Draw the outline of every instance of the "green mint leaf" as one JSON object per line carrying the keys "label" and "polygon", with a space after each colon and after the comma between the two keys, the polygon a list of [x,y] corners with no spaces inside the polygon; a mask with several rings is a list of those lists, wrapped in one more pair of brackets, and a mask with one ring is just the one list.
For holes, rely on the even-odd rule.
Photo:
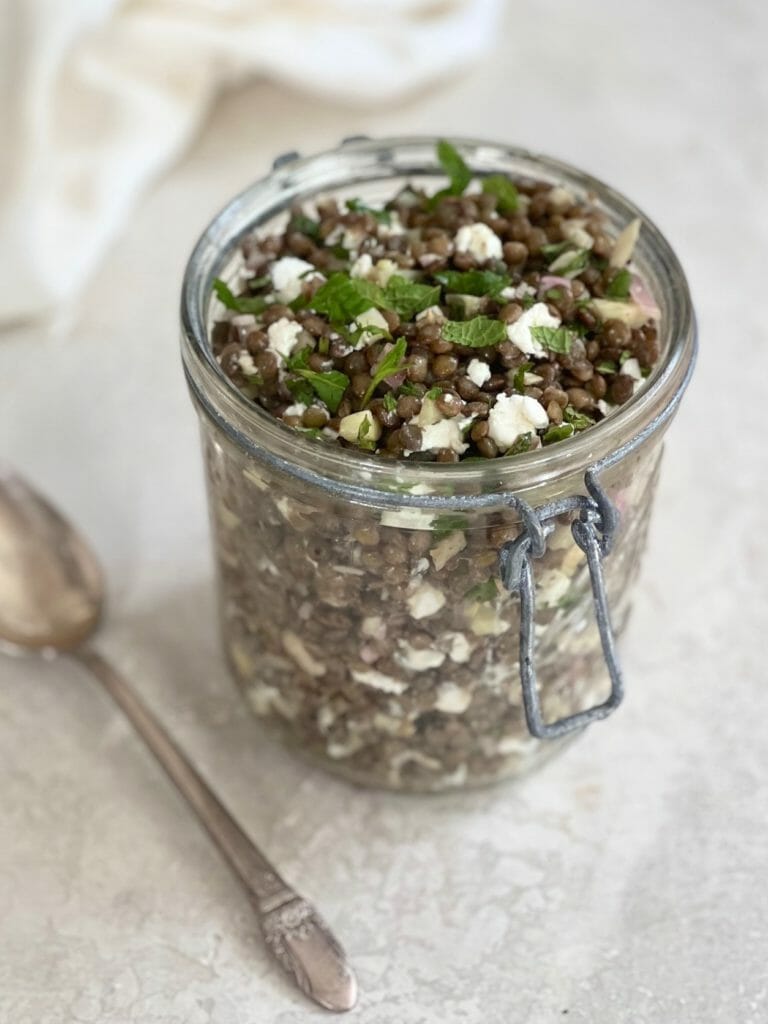
{"label": "green mint leaf", "polygon": [[441,332],[443,339],[465,347],[478,348],[495,345],[505,340],[507,336],[506,325],[499,321],[486,317],[480,316],[468,321],[449,321],[444,324]]}
{"label": "green mint leaf", "polygon": [[533,443],[534,433],[528,432],[519,436],[512,445],[505,453],[506,457],[524,453],[530,450]]}
{"label": "green mint leaf", "polygon": [[526,386],[525,383],[525,374],[533,369],[533,363],[529,362],[525,362],[516,369],[513,379],[513,386],[515,391],[520,394],[523,394]]}
{"label": "green mint leaf", "polygon": [[457,513],[445,513],[436,517],[433,521],[431,529],[434,534],[438,536],[445,536],[451,533],[459,530],[463,531],[469,528],[467,517],[465,515]]}
{"label": "green mint leaf", "polygon": [[318,353],[322,355],[326,355],[329,353],[330,345],[330,338],[327,336],[322,336],[318,341],[317,349]]}
{"label": "green mint leaf", "polygon": [[543,442],[545,445],[566,439],[572,436],[575,432],[573,424],[568,423],[563,423],[562,425],[550,427],[544,435]]}
{"label": "green mint leaf", "polygon": [[302,213],[295,213],[291,217],[286,231],[301,233],[314,240],[319,240],[319,232],[320,226],[318,222]]}
{"label": "green mint leaf", "polygon": [[569,354],[574,338],[573,333],[563,325],[557,328],[543,326],[534,326],[530,328],[531,337],[547,350],[562,354]]}
{"label": "green mint leaf", "polygon": [[407,348],[407,343],[404,338],[400,338],[380,362],[375,372],[372,376],[371,382],[363,398],[361,408],[366,408],[379,384],[387,378],[393,375],[403,368],[403,362]]}
{"label": "green mint leaf", "polygon": [[322,429],[318,428],[299,428],[302,433],[309,437],[314,439],[318,439],[323,437]]}
{"label": "green mint leaf", "polygon": [[418,385],[410,381],[405,381],[399,388],[397,392],[398,396],[407,396],[422,397],[422,392]]}
{"label": "green mint leaf", "polygon": [[310,383],[300,377],[296,378],[287,378],[285,381],[286,386],[296,401],[308,406],[314,401],[314,392]]}
{"label": "green mint leaf", "polygon": [[598,373],[605,374],[615,374],[618,368],[615,362],[608,360],[600,361],[595,365],[595,369]]}
{"label": "green mint leaf", "polygon": [[427,391],[424,397],[433,400],[437,399],[442,393],[442,389],[439,387],[434,387]]}
{"label": "green mint leaf", "polygon": [[594,425],[595,421],[593,418],[581,412],[577,411],[574,407],[569,405],[565,408],[564,413],[565,421],[573,426],[575,431],[580,431],[585,429],[590,426]]}
{"label": "green mint leaf", "polygon": [[630,294],[631,274],[628,269],[622,268],[614,276],[605,291],[605,296],[609,298],[624,300],[629,298]]}
{"label": "green mint leaf", "polygon": [[451,270],[445,270],[434,273],[434,278],[450,292],[458,294],[495,298],[499,297],[502,290],[511,285],[511,280],[507,275],[499,274],[486,270],[471,270],[466,272]]}
{"label": "green mint leaf", "polygon": [[367,436],[370,431],[371,423],[370,419],[366,415],[363,419],[360,424],[357,435],[357,440],[362,441]]}
{"label": "green mint leaf", "polygon": [[391,222],[391,212],[385,209],[377,209],[369,206],[358,199],[354,198],[346,201],[346,206],[350,212],[371,214],[378,222],[389,226]]}
{"label": "green mint leaf", "polygon": [[287,370],[294,372],[308,368],[308,361],[312,351],[311,346],[306,346],[297,353],[286,358],[286,366]]}
{"label": "green mint leaf", "polygon": [[227,308],[239,313],[250,313],[258,315],[264,311],[268,304],[263,297],[243,296],[235,296],[229,287],[223,280],[216,278],[213,283],[213,289],[220,302]]}
{"label": "green mint leaf", "polygon": [[384,308],[394,311],[404,320],[410,320],[418,313],[432,305],[439,303],[440,295],[440,287],[421,284],[413,282],[399,275],[393,275],[386,284],[381,302]]}
{"label": "green mint leaf", "polygon": [[271,279],[269,275],[265,275],[252,278],[248,281],[249,288],[253,290],[257,290],[271,284]]}
{"label": "green mint leaf", "polygon": [[450,182],[448,194],[461,195],[471,180],[472,172],[455,147],[446,140],[440,140],[437,145],[437,157]]}
{"label": "green mint leaf", "polygon": [[543,298],[546,300],[556,302],[561,300],[564,296],[563,289],[559,287],[554,287],[549,289],[544,293]]}
{"label": "green mint leaf", "polygon": [[621,351],[619,358],[619,365],[623,366],[626,361],[631,358],[632,354],[629,350],[625,349]]}
{"label": "green mint leaf", "polygon": [[493,195],[497,198],[497,209],[504,214],[514,213],[518,208],[518,190],[512,181],[504,175],[495,174],[482,179],[482,192]]}
{"label": "green mint leaf", "polygon": [[383,398],[383,403],[384,407],[387,412],[392,412],[396,411],[397,404],[397,400],[392,392],[387,392]]}
{"label": "green mint leaf", "polygon": [[540,251],[542,256],[548,260],[553,259],[561,254],[566,250],[572,248],[572,243],[567,240],[555,243],[547,243],[541,246]]}
{"label": "green mint leaf", "polygon": [[575,277],[585,269],[589,264],[590,252],[586,249],[573,249],[562,252],[547,268],[552,273],[565,277]]}
{"label": "green mint leaf", "polygon": [[338,272],[331,275],[328,279],[315,293],[311,301],[312,308],[317,312],[325,315],[332,323],[347,323],[373,306],[380,305],[383,299],[383,290],[370,282],[359,279],[353,279],[344,273]]}
{"label": "green mint leaf", "polygon": [[498,592],[494,578],[489,579],[472,587],[466,591],[464,598],[469,601],[484,602],[492,601],[498,596]]}
{"label": "green mint leaf", "polygon": [[297,371],[302,378],[307,381],[315,393],[325,404],[332,414],[336,412],[350,382],[349,377],[339,371],[318,372],[307,369],[301,369]]}

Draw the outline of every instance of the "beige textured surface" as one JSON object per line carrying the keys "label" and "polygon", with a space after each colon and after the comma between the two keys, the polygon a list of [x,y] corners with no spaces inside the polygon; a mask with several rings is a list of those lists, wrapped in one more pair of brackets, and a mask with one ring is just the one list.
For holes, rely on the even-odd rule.
{"label": "beige textured surface", "polygon": [[[496,59],[469,78],[396,110],[369,115],[322,108],[264,85],[226,99],[191,157],[147,199],[70,321],[49,332],[17,333],[0,343],[0,445],[90,533],[107,567],[113,593],[102,645],[131,677],[286,874],[317,900],[355,958],[362,989],[359,1024],[703,1024],[758,1024],[768,1019],[768,740],[768,692],[764,638],[768,616],[767,468],[765,415],[757,401],[768,381],[765,268],[768,251],[766,16],[763,4],[563,4],[519,4]],[[183,389],[176,349],[176,291],[184,257],[199,229],[224,198],[266,168],[269,154],[290,148],[313,150],[354,131],[469,131],[512,139],[580,163],[631,194],[665,229],[688,269],[700,316],[703,351],[697,378],[670,437],[644,578],[624,653],[629,686],[627,706],[536,777],[520,785],[436,800],[362,793],[306,770],[256,730],[225,675],[217,650],[196,427]],[[240,891],[180,802],[112,708],[73,666],[0,661],[0,1017],[2,1023],[289,1024],[322,1019],[267,961]]]}

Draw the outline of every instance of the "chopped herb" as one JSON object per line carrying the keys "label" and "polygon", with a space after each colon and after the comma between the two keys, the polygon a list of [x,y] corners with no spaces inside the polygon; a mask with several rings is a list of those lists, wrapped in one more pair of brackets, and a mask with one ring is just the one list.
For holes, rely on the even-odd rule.
{"label": "chopped herb", "polygon": [[484,602],[492,601],[498,596],[498,592],[495,580],[492,578],[489,579],[472,587],[466,591],[464,598],[469,601]]}
{"label": "chopped herb", "polygon": [[565,277],[575,277],[585,269],[589,264],[590,252],[586,249],[574,249],[562,252],[548,267],[549,271]]}
{"label": "chopped herb", "polygon": [[[249,280],[248,283],[249,288],[255,291],[266,286],[271,284],[271,279],[269,275],[262,275],[264,276],[255,277]],[[313,270],[312,272],[317,272]]]}
{"label": "chopped herb", "polygon": [[365,416],[362,420],[358,429],[357,438],[357,443],[359,447],[371,451],[375,450],[376,445],[373,439],[367,439],[371,429],[371,420],[369,416]]}
{"label": "chopped herb", "polygon": [[462,194],[471,180],[472,172],[464,160],[454,146],[446,140],[441,140],[437,146],[437,157],[450,182],[449,186],[436,192],[428,201],[428,208],[434,209],[443,197]]}
{"label": "chopped herb", "polygon": [[450,179],[449,194],[461,195],[471,180],[472,172],[455,147],[446,140],[439,140],[437,147],[437,155],[444,172]]}
{"label": "chopped herb", "polygon": [[524,453],[529,451],[533,443],[534,435],[531,431],[520,435],[509,449],[505,453],[506,456],[512,456]]}
{"label": "chopped herb", "polygon": [[371,382],[363,398],[361,406],[363,409],[367,406],[380,383],[403,368],[403,362],[407,347],[406,338],[400,338],[380,362],[375,372],[372,376]]}
{"label": "chopped herb", "polygon": [[319,339],[317,349],[318,353],[322,355],[326,355],[329,353],[330,345],[330,341],[329,337],[325,336]]}
{"label": "chopped herb", "polygon": [[312,306],[316,312],[326,315],[332,323],[347,323],[360,314],[381,303],[383,296],[382,289],[376,285],[362,279],[351,279],[347,273],[338,272],[331,275],[328,279],[315,293],[312,299]]}
{"label": "chopped herb", "polygon": [[445,286],[446,290],[458,294],[495,298],[499,297],[502,290],[512,284],[509,276],[486,270],[475,270],[465,271],[445,270],[434,273],[434,278]]}
{"label": "chopped herb", "polygon": [[314,392],[310,383],[306,380],[300,377],[286,378],[285,383],[286,386],[296,401],[305,405],[310,405],[314,399]]}
{"label": "chopped herb", "polygon": [[648,378],[652,371],[652,367],[642,367],[641,370],[641,376],[644,378]]}
{"label": "chopped herb", "polygon": [[387,392],[383,398],[383,403],[384,407],[387,412],[392,412],[396,411],[397,404],[397,400],[392,392]]}
{"label": "chopped herb", "polygon": [[627,360],[631,358],[632,354],[629,350],[625,349],[620,353],[619,360],[619,365],[622,366]]}
{"label": "chopped herb", "polygon": [[591,297],[588,296],[583,298],[576,300],[575,304],[575,308],[580,310],[588,307],[592,301]]}
{"label": "chopped herb", "polygon": [[615,362],[609,360],[605,360],[595,364],[595,369],[598,373],[605,374],[615,374],[618,368]]}
{"label": "chopped herb", "polygon": [[268,304],[263,297],[235,296],[229,287],[223,280],[216,278],[213,283],[213,289],[220,302],[227,308],[239,313],[251,313],[257,315],[261,314],[266,308]]}
{"label": "chopped herb", "polygon": [[534,305],[536,300],[534,295],[527,293],[517,300],[522,306],[525,311],[530,308]]}
{"label": "chopped herb", "polygon": [[548,260],[560,255],[566,250],[572,247],[572,243],[567,240],[555,243],[547,243],[541,246],[540,251],[543,257]]}
{"label": "chopped herb", "polygon": [[410,381],[405,381],[399,388],[397,392],[398,396],[410,396],[421,397],[422,393],[418,385]]}
{"label": "chopped herb", "polygon": [[308,361],[312,351],[311,346],[305,346],[297,353],[286,358],[286,368],[290,371],[294,372],[308,368]]}
{"label": "chopped herb", "polygon": [[349,260],[350,254],[349,250],[340,244],[338,244],[331,247],[328,251],[338,260],[343,262]]}
{"label": "chopped herb", "polygon": [[390,211],[383,209],[377,209],[369,206],[358,199],[354,198],[346,201],[346,206],[350,212],[359,213],[369,213],[380,223],[387,225],[391,224],[391,215]]}
{"label": "chopped herb", "polygon": [[560,301],[564,296],[563,288],[555,287],[547,290],[544,294],[544,299],[555,302]]}
{"label": "chopped herb", "polygon": [[449,321],[444,324],[441,331],[443,339],[465,347],[478,348],[495,345],[505,340],[507,336],[505,323],[486,317],[480,316],[466,322],[454,321]]}
{"label": "chopped herb", "polygon": [[299,294],[296,298],[288,303],[290,309],[295,312],[305,309],[309,306],[310,300],[303,294]]}
{"label": "chopped herb", "polygon": [[331,413],[336,412],[350,381],[347,375],[339,371],[318,372],[308,369],[300,369],[296,372],[309,383],[314,392],[325,404]]}
{"label": "chopped herb", "polygon": [[402,320],[410,320],[418,313],[429,307],[438,303],[440,298],[440,285],[431,286],[413,282],[399,275],[393,275],[388,281],[383,293],[380,303],[383,307],[397,313]]}
{"label": "chopped herb", "polygon": [[557,353],[566,354],[570,352],[574,338],[573,334],[565,325],[556,328],[544,326],[532,326],[530,330],[531,337],[546,349]]}
{"label": "chopped herb", "polygon": [[482,192],[496,196],[498,210],[504,214],[510,214],[516,212],[518,205],[518,194],[517,189],[513,182],[505,176],[500,174],[495,174],[482,179]]}
{"label": "chopped herb", "polygon": [[550,427],[544,435],[543,442],[546,445],[569,438],[574,434],[575,430],[573,425],[569,423],[564,423],[560,425]]}
{"label": "chopped herb", "polygon": [[442,388],[438,387],[434,387],[427,391],[424,397],[433,400],[437,399],[442,393]]}
{"label": "chopped herb", "polygon": [[320,226],[318,222],[300,212],[292,214],[287,228],[288,232],[295,232],[303,234],[314,240],[318,240]]}
{"label": "chopped herb", "polygon": [[323,437],[322,429],[314,427],[312,428],[299,428],[303,434],[309,437],[314,439],[318,439]]}
{"label": "chopped herb", "polygon": [[440,536],[444,536],[459,530],[463,531],[469,528],[468,520],[465,515],[457,513],[444,513],[435,518],[432,525],[432,532]]}
{"label": "chopped herb", "polygon": [[525,374],[533,369],[533,363],[529,362],[525,362],[516,369],[513,379],[513,386],[516,392],[521,394],[524,393],[525,387]]}
{"label": "chopped herb", "polygon": [[595,421],[593,418],[581,412],[577,411],[574,407],[569,405],[564,409],[564,415],[566,422],[572,425],[575,431],[580,431],[585,429],[590,426],[594,425]]}
{"label": "chopped herb", "polygon": [[609,298],[623,300],[628,299],[630,295],[631,274],[628,269],[622,267],[615,275],[605,290],[605,296]]}

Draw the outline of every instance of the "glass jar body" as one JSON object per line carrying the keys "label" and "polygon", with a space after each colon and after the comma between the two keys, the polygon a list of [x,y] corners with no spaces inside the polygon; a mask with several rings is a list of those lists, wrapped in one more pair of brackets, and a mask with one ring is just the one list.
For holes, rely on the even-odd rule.
{"label": "glass jar body", "polygon": [[[503,589],[498,574],[498,550],[521,531],[516,512],[507,505],[475,511],[436,512],[405,507],[382,509],[351,502],[283,476],[248,456],[210,423],[203,422],[203,438],[220,589],[221,628],[228,662],[252,709],[301,754],[356,783],[402,790],[427,791],[481,784],[524,773],[561,747],[565,740],[535,740],[529,733],[523,712],[519,665],[519,602]],[[548,722],[606,700],[610,686],[593,610],[592,592],[586,558],[571,536],[569,514],[558,519],[543,557],[535,561],[536,607],[536,661],[543,714]],[[657,436],[603,476],[601,483],[621,513],[621,524],[604,570],[615,632],[623,632],[644,547],[661,451]],[[584,489],[578,473],[523,495],[534,506]]]}
{"label": "glass jar body", "polygon": [[[498,563],[500,548],[521,531],[512,495],[535,507],[585,493],[585,471],[598,466],[602,485],[622,516],[613,547],[603,566],[614,630],[623,632],[644,547],[664,432],[688,382],[695,352],[695,332],[687,286],[677,259],[658,230],[633,204],[601,182],[557,161],[484,141],[454,140],[475,173],[535,177],[592,197],[616,232],[638,215],[644,221],[634,260],[660,308],[661,360],[643,386],[618,413],[570,440],[515,457],[452,465],[379,459],[303,437],[264,413],[226,381],[209,348],[212,279],[238,280],[238,244],[248,232],[281,230],[291,204],[321,195],[357,196],[370,203],[389,198],[408,180],[432,189],[440,184],[434,138],[361,141],[306,160],[289,160],[229,204],[206,230],[189,261],[182,296],[182,351],[187,379],[200,416],[221,594],[220,605],[225,650],[234,674],[254,710],[305,756],[355,782],[401,790],[430,791],[489,782],[523,773],[563,746],[563,740],[535,740],[529,733],[521,705],[519,602],[500,586]],[[534,561],[536,595],[535,660],[544,721],[551,721],[604,701],[610,685],[594,617],[589,572],[565,514],[556,521],[543,556]]]}

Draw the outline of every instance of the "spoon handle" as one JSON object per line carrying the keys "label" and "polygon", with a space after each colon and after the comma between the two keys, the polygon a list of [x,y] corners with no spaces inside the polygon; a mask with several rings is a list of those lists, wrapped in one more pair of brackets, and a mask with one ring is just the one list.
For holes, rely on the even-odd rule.
{"label": "spoon handle", "polygon": [[81,648],[70,655],[97,678],[124,713],[189,804],[241,881],[258,915],[266,944],[284,968],[295,976],[297,983],[308,995],[326,1008],[338,1011],[352,1009],[356,1000],[356,980],[342,948],[314,907],[285,882],[277,871],[244,832],[182,752],[129,685],[99,652],[91,648]]}

